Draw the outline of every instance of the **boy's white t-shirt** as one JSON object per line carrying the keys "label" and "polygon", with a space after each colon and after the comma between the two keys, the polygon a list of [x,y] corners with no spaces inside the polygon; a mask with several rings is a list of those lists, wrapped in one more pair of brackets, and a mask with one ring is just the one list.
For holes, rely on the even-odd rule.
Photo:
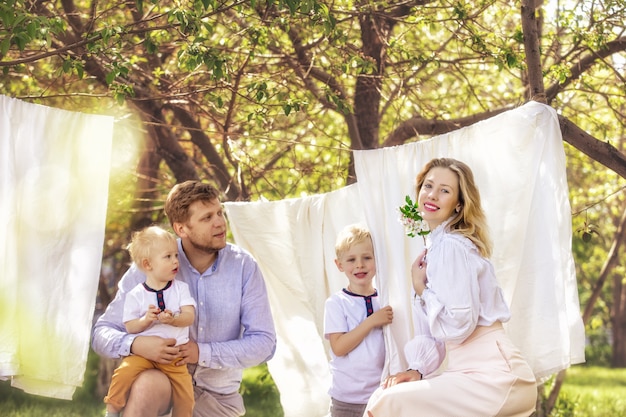
{"label": "boy's white t-shirt", "polygon": [[[125,300],[123,318],[124,323],[130,320],[142,317],[147,311],[149,305],[157,305],[157,296],[156,292],[147,290],[142,283],[136,286],[128,292]],[[163,290],[163,299],[165,303],[165,308],[175,313],[180,312],[181,306],[191,305],[196,307],[196,302],[190,294],[189,287],[187,283],[174,279],[170,287]],[[176,345],[186,344],[189,340],[189,326],[183,327],[178,327],[161,323],[156,320],[152,326],[140,333],[143,336],[159,336],[165,338],[174,338],[177,340]]]}
{"label": "boy's white t-shirt", "polygon": [[[355,349],[344,356],[338,357],[330,350],[330,369],[332,377],[331,387],[328,392],[331,397],[337,400],[352,404],[366,404],[372,393],[379,387],[384,364],[385,354],[384,338],[382,328],[378,327],[372,330]],[[324,335],[327,340],[328,335],[334,333],[346,333],[358,326],[367,316],[365,297],[341,290],[330,296],[325,302],[324,327]],[[379,310],[380,306],[377,294],[370,297],[374,313]]]}

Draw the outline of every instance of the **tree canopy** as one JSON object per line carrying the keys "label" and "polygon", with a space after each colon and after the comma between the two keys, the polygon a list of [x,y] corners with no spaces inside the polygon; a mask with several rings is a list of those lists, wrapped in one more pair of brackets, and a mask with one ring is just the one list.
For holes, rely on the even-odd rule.
{"label": "tree canopy", "polygon": [[147,150],[139,174],[156,182],[163,169],[171,172],[174,181],[200,177],[212,178],[231,200],[263,195],[275,198],[327,190],[351,179],[350,150],[396,145],[467,126],[531,99],[547,102],[563,115],[564,140],[622,176],[626,175],[620,144],[624,122],[625,4],[619,1],[563,2],[513,4],[495,0],[476,2],[440,1],[169,1],[37,1],[13,0],[0,5],[0,65],[4,70],[2,90],[11,95],[59,105],[101,111],[103,96],[121,105],[115,112],[132,111],[142,120]]}

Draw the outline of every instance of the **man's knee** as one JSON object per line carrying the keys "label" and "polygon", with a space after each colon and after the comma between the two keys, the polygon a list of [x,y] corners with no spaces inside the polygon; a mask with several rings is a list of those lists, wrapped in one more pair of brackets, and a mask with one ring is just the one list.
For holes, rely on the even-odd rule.
{"label": "man's knee", "polygon": [[132,385],[126,407],[123,414],[128,417],[158,416],[167,413],[170,407],[172,391],[170,382],[166,375],[160,371],[155,369],[142,371]]}

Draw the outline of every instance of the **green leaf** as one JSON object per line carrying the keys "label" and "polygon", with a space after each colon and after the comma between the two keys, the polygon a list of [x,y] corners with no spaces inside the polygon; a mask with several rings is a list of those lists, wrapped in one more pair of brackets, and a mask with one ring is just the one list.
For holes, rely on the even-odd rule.
{"label": "green leaf", "polygon": [[[8,35],[0,41],[0,56],[5,56],[9,50],[10,48],[11,43],[11,39]],[[9,67],[4,67],[7,68]]]}

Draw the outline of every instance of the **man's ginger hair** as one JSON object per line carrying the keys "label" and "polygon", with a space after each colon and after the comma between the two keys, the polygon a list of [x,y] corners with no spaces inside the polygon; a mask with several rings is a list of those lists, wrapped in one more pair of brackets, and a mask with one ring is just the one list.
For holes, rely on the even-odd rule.
{"label": "man's ginger hair", "polygon": [[174,223],[186,224],[190,217],[189,207],[194,203],[198,201],[207,202],[207,203],[219,198],[220,194],[219,190],[207,183],[193,180],[189,180],[175,185],[169,193],[166,200],[164,210],[173,228]]}

